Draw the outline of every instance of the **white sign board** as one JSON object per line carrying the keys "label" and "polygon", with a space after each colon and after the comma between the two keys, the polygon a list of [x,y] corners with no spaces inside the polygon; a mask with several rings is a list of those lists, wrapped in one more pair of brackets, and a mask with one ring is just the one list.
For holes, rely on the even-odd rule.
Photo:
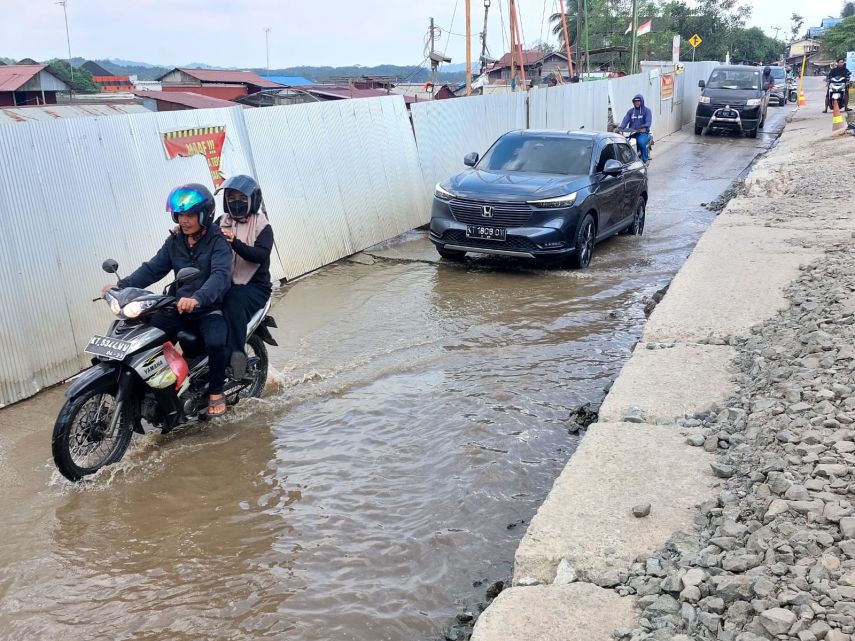
{"label": "white sign board", "polygon": [[679,62],[680,58],[680,54],[681,36],[676,34],[673,39],[672,50],[672,62],[675,66]]}
{"label": "white sign board", "polygon": [[846,59],[846,66],[851,72],[855,73],[855,51],[847,52]]}

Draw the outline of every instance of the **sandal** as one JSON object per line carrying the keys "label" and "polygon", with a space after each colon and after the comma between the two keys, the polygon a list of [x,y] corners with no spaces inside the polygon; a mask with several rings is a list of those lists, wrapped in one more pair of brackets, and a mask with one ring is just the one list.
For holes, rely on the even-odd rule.
{"label": "sandal", "polygon": [[210,417],[218,417],[222,416],[226,413],[227,407],[225,398],[223,394],[217,395],[209,395],[209,402],[207,410],[207,415]]}

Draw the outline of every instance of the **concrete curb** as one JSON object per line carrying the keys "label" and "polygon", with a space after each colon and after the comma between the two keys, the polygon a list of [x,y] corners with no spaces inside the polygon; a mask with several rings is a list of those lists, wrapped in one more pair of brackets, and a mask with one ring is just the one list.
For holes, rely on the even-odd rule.
{"label": "concrete curb", "polygon": [[[634,598],[619,598],[611,588],[627,580],[629,567],[679,532],[690,532],[699,504],[713,497],[716,480],[710,470],[711,454],[687,444],[687,428],[676,425],[676,420],[721,405],[736,389],[732,364],[736,352],[728,343],[786,307],[785,288],[798,276],[801,267],[821,256],[827,243],[849,237],[855,223],[832,212],[818,220],[815,212],[802,212],[798,202],[804,191],[796,176],[799,164],[809,160],[812,146],[829,139],[827,125],[820,112],[821,95],[814,92],[808,107],[795,112],[778,145],[757,162],[745,183],[745,194],[734,198],[705,233],[650,318],[643,336],[601,407],[600,422],[592,426],[531,523],[515,555],[514,586],[499,597],[478,620],[472,641],[526,640],[607,641],[616,627],[633,628],[638,620],[626,624],[626,608],[634,605]],[[635,518],[630,509],[641,502],[651,504],[650,516]],[[785,215],[763,215],[771,199]],[[562,619],[569,614],[580,624],[573,628]],[[572,591],[560,582],[582,580]]]}

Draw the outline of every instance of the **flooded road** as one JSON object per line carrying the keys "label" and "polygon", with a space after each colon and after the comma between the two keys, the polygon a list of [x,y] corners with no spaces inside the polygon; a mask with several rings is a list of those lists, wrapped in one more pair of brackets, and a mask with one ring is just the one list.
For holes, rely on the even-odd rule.
{"label": "flooded road", "polygon": [[[489,582],[509,576],[514,552],[527,524],[575,448],[579,437],[568,433],[574,409],[587,402],[599,403],[642,331],[644,302],[670,281],[714,215],[700,206],[718,196],[774,137],[768,133],[756,141],[680,134],[658,144],[651,169],[651,197],[644,237],[617,237],[597,246],[592,267],[584,271],[542,270],[514,260],[474,259],[463,265],[439,263],[423,232],[415,232],[373,251],[363,262],[343,261],[281,289],[274,310],[280,347],[271,351],[274,377],[267,398],[240,406],[227,420],[136,440],[123,463],[74,488],[53,471],[48,440],[63,390],[55,389],[0,412],[0,639],[120,640],[285,639],[296,641],[435,639],[459,610],[476,608]],[[767,131],[780,131],[787,110],[770,108]]]}

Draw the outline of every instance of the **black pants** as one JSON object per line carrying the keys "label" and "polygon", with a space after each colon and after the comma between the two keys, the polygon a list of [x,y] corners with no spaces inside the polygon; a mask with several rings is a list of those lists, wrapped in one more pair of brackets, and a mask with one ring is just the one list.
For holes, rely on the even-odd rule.
{"label": "black pants", "polygon": [[196,314],[180,314],[171,310],[154,314],[149,323],[165,332],[169,340],[176,340],[177,333],[183,330],[201,334],[208,354],[209,364],[209,378],[208,382],[209,394],[219,394],[223,391],[225,379],[225,371],[227,356],[227,327],[223,314],[219,312]]}
{"label": "black pants", "polygon": [[233,285],[226,294],[222,308],[228,328],[228,354],[237,351],[244,352],[246,340],[247,324],[250,318],[256,313],[263,308],[270,296],[270,290],[258,285],[248,284],[246,285]]}

